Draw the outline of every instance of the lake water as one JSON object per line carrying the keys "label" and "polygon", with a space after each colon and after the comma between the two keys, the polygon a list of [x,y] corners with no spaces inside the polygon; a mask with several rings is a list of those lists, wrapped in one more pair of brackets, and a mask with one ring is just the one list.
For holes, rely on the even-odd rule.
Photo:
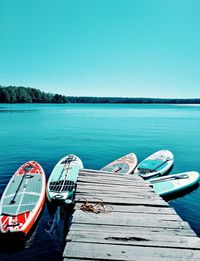
{"label": "lake water", "polygon": [[[136,153],[139,161],[156,151],[162,149],[169,149],[174,153],[175,163],[171,173],[195,170],[200,172],[200,147],[199,143],[200,133],[200,107],[196,105],[191,106],[181,105],[149,105],[77,104],[52,105],[24,104],[14,104],[10,105],[0,104],[0,195],[2,193],[9,180],[19,166],[30,160],[35,160],[42,165],[48,178],[53,167],[61,157],[73,153],[81,158],[86,168],[98,169],[117,158],[130,152]],[[46,206],[31,237],[22,248],[8,249],[0,248],[0,260],[27,260],[31,261],[42,260],[62,260],[64,240],[62,212],[58,214],[58,221],[53,228],[49,210]],[[188,221],[199,237],[200,235],[199,221],[200,217],[200,187],[193,191],[169,202],[184,220]]]}

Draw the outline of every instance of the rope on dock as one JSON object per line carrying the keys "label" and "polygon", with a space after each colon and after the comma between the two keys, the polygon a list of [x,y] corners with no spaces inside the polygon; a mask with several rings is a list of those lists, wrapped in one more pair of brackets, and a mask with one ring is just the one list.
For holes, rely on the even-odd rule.
{"label": "rope on dock", "polygon": [[85,200],[85,202],[83,202],[79,209],[85,212],[91,212],[97,214],[103,213],[107,213],[112,212],[113,209],[112,206],[108,205],[109,204],[104,203],[102,199],[96,198],[96,199],[100,201],[100,202],[93,204],[89,204],[87,199],[83,198],[79,199],[80,200]]}

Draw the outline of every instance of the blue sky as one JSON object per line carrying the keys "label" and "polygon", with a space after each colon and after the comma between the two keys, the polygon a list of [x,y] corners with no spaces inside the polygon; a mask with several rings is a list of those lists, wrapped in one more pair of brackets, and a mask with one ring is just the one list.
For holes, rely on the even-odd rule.
{"label": "blue sky", "polygon": [[200,1],[170,0],[165,1],[159,0],[65,0],[0,0],[0,85],[28,86],[50,92],[78,96],[112,96],[135,97],[200,97]]}

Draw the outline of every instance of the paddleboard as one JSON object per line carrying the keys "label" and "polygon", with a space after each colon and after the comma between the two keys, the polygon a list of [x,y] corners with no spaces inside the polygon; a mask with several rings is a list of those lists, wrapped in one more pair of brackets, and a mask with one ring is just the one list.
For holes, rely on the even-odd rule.
{"label": "paddleboard", "polygon": [[157,178],[150,180],[150,184],[152,185],[155,192],[161,196],[166,196],[183,191],[193,186],[198,183],[200,179],[200,175],[198,172],[194,171],[189,171],[191,172],[186,172],[172,175],[168,175],[164,177]]}
{"label": "paddleboard", "polygon": [[118,174],[129,174],[133,173],[134,170],[137,165],[137,158],[135,154],[134,153],[130,153],[110,163],[104,167],[99,170],[103,171],[110,172]]}
{"label": "paddleboard", "polygon": [[78,175],[80,169],[83,169],[83,164],[81,160],[76,155],[70,154],[61,159],[56,165],[53,170],[48,180],[47,187],[47,197],[50,203],[51,202],[59,202],[72,203],[75,191],[75,187]]}
{"label": "paddleboard", "polygon": [[163,175],[172,167],[174,160],[173,154],[168,150],[161,150],[154,153],[142,161],[136,168],[134,173],[138,175],[143,177],[145,179],[151,178],[152,177],[161,176]]}
{"label": "paddleboard", "polygon": [[37,162],[33,161],[29,161],[20,167],[15,173],[9,182],[3,193],[0,203],[0,229],[1,233],[16,232],[21,232],[24,234],[28,233],[35,222],[38,216],[41,211],[45,201],[46,180],[44,172],[42,168]]}

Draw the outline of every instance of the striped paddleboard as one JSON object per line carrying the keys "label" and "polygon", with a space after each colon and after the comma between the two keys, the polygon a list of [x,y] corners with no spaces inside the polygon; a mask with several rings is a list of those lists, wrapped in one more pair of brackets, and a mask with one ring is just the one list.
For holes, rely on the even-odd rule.
{"label": "striped paddleboard", "polygon": [[130,153],[112,162],[105,166],[106,167],[101,168],[102,171],[113,172],[111,173],[122,174],[129,174],[133,173],[134,170],[137,165],[137,158],[135,154],[134,153]]}
{"label": "striped paddleboard", "polygon": [[47,197],[50,203],[51,202],[59,202],[72,203],[73,197],[74,199],[75,187],[78,175],[80,169],[83,169],[83,165],[82,162],[76,155],[70,154],[61,159],[56,165],[53,170],[49,178],[47,185]]}
{"label": "striped paddleboard", "polygon": [[0,229],[1,233],[16,232],[21,232],[24,234],[28,233],[35,222],[43,207],[45,200],[46,181],[45,174],[41,166],[37,162],[33,161],[29,161],[20,167],[15,173],[9,182],[3,193],[0,203]]}

